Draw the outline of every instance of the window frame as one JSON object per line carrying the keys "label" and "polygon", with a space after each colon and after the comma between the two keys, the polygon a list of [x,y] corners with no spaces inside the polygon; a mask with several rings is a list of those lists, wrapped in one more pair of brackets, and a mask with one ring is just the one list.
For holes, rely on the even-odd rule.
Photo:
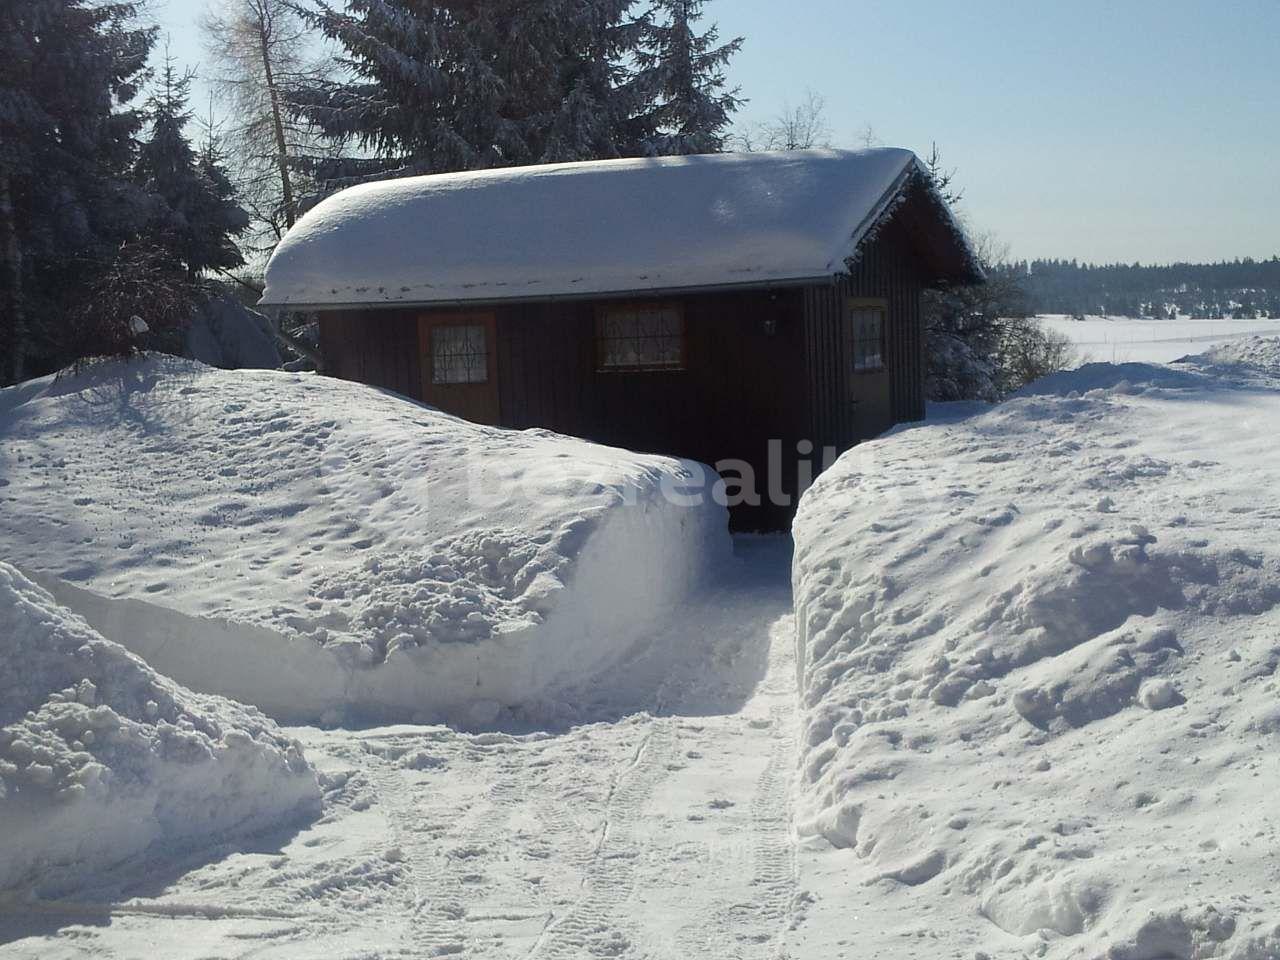
{"label": "window frame", "polygon": [[[598,304],[594,310],[595,372],[599,374],[626,374],[682,372],[688,370],[688,330],[685,306],[681,301],[622,301]],[[607,346],[612,338],[607,338],[603,332],[610,312],[634,312],[644,311],[655,312],[674,311],[679,323],[679,359],[673,363],[609,364],[605,363]]]}
{"label": "window frame", "polygon": [[[889,312],[889,306],[887,298],[870,298],[848,297],[845,306],[845,315],[848,331],[846,341],[849,351],[849,371],[855,375],[871,375],[884,373],[888,370],[887,343]],[[876,310],[880,313],[879,364],[875,366],[859,366],[859,345],[862,341],[855,326],[854,315],[856,311]]]}
{"label": "window frame", "polygon": [[[429,328],[429,346],[428,359],[430,363],[430,382],[433,387],[453,387],[484,386],[489,384],[491,380],[492,349],[489,326],[481,318],[480,322],[460,318],[456,321],[434,323]],[[481,354],[457,354],[453,356],[483,356],[483,379],[441,380],[436,378],[436,338],[439,331],[465,328],[479,330],[484,348]]]}

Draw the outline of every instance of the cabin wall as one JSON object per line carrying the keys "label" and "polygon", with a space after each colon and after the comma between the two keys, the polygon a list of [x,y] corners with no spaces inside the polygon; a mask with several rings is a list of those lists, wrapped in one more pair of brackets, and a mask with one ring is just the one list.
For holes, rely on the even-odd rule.
{"label": "cabin wall", "polygon": [[[685,319],[686,361],[684,370],[603,373],[597,370],[596,312],[605,301],[568,300],[511,304],[475,308],[496,315],[496,361],[501,425],[518,429],[540,427],[632,450],[685,457],[713,465],[730,458],[748,463],[763,504],[734,511],[735,525],[748,530],[784,527],[804,480],[798,442],[811,439],[809,406],[802,384],[805,375],[804,294],[800,289],[658,297],[654,299],[682,304]],[[422,348],[418,341],[418,318],[438,310],[373,309],[365,311],[328,311],[320,316],[321,349],[327,374],[383,387],[421,401]],[[770,485],[783,495],[770,504]]]}
{"label": "cabin wall", "polygon": [[417,310],[399,309],[379,309],[362,311],[324,311],[319,316],[319,345],[325,373],[336,378],[379,386],[421,401],[422,352],[419,343]]}
{"label": "cabin wall", "polygon": [[[580,301],[531,303],[500,308],[498,320],[498,363],[503,423],[514,428],[542,427],[633,450],[683,456],[713,465],[728,458],[747,462],[765,502],[757,509],[744,508],[734,511],[735,525],[744,528],[774,528],[785,524],[789,505],[767,503],[770,463],[776,463],[774,484],[793,504],[797,485],[796,442],[805,437],[808,412],[800,381],[804,374],[802,293],[795,289],[657,298],[682,304],[685,319],[686,361],[684,370],[648,372],[598,372],[596,353],[596,313],[599,303]],[[770,459],[770,440],[777,440],[777,453]]]}
{"label": "cabin wall", "polygon": [[[596,318],[598,307],[611,301],[568,300],[477,306],[474,311],[494,314],[499,424],[516,429],[539,427],[637,451],[682,456],[713,465],[730,458],[748,463],[763,503],[734,510],[734,525],[745,530],[786,527],[800,491],[836,454],[897,424],[924,415],[924,367],[920,304],[922,284],[905,231],[890,222],[848,275],[814,287],[654,297],[683,306],[686,336],[685,369],[651,372],[601,372],[597,369]],[[325,311],[320,318],[321,349],[329,375],[383,387],[422,401],[423,350],[419,340],[419,318],[436,313],[459,313],[454,308]],[[883,373],[854,373],[844,330],[845,302],[850,297],[887,299],[886,368]]]}
{"label": "cabin wall", "polygon": [[[880,434],[895,424],[924,418],[924,340],[921,311],[923,284],[908,237],[900,226],[890,221],[873,243],[868,244],[849,274],[838,276],[832,283],[807,288],[804,293],[804,314],[806,374],[804,379],[815,442],[841,450]],[[845,306],[849,298],[874,298],[887,300],[888,310],[885,334],[885,370],[881,373],[855,372],[848,351]]]}

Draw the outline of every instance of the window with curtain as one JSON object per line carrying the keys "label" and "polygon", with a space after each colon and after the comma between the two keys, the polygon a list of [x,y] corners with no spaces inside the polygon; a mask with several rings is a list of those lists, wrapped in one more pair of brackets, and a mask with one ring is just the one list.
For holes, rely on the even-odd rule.
{"label": "window with curtain", "polygon": [[433,327],[431,332],[432,362],[432,384],[460,384],[483,383],[488,382],[488,351],[486,329],[484,325],[446,325]]}
{"label": "window with curtain", "polygon": [[598,369],[603,372],[650,371],[683,369],[685,364],[684,318],[680,307],[675,305],[629,305],[602,308],[597,316]]}
{"label": "window with curtain", "polygon": [[854,300],[848,305],[848,327],[851,344],[852,367],[855,372],[868,372],[884,370],[885,365],[885,334],[887,307],[886,303]]}

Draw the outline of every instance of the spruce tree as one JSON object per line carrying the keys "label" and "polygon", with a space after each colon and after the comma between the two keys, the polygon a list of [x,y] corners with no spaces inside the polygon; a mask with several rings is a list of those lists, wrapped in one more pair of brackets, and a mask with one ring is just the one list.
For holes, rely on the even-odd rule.
{"label": "spruce tree", "polygon": [[629,65],[645,35],[645,19],[632,16],[633,0],[562,0],[556,78],[550,92],[554,108],[549,122],[539,133],[538,162],[605,159],[646,154],[654,131],[645,114],[646,95]]}
{"label": "spruce tree", "polygon": [[500,9],[513,3],[481,4],[451,9],[449,5],[421,0],[351,0],[343,9],[319,1],[316,9],[305,14],[310,24],[343,49],[341,63],[350,78],[301,84],[286,93],[291,109],[314,125],[346,155],[335,161],[325,157],[310,158],[309,166],[335,187],[362,179],[474,168],[525,162],[529,156],[518,124],[504,109],[508,88],[494,69],[496,40],[503,18]]}
{"label": "spruce tree", "polygon": [[228,178],[221,169],[214,146],[198,157],[185,132],[191,115],[188,105],[192,73],[179,73],[172,59],[166,56],[156,91],[148,101],[149,135],[140,143],[135,170],[136,183],[148,194],[149,215],[142,231],[142,239],[168,254],[193,283],[202,272],[211,269],[230,269],[245,262],[232,238],[247,229],[248,216],[234,201]]}
{"label": "spruce tree", "polygon": [[146,214],[145,196],[129,182],[140,116],[133,106],[154,40],[154,30],[139,27],[134,3],[94,0],[11,0],[0,7],[0,181],[0,383],[41,372],[63,359],[71,345],[67,319],[86,289],[88,277],[132,235]]}
{"label": "spruce tree", "polygon": [[293,112],[315,125],[344,156],[341,160],[315,157],[303,166],[318,173],[331,190],[359,179],[632,155],[647,151],[649,129],[641,116],[647,103],[627,67],[642,36],[642,25],[629,14],[635,0],[494,0],[484,3],[419,0],[351,0],[342,10],[321,0],[308,21],[343,49],[342,64],[349,79],[302,83],[286,94]]}
{"label": "spruce tree", "polygon": [[662,155],[711,153],[723,150],[731,117],[741,104],[737,89],[726,90],[725,67],[742,46],[742,37],[720,44],[718,29],[714,24],[700,34],[697,29],[706,0],[653,0],[636,57],[640,68],[636,81],[650,96],[649,122],[655,130],[650,139],[651,151]]}
{"label": "spruce tree", "polygon": [[205,182],[204,208],[199,213],[199,220],[211,225],[210,230],[206,236],[207,250],[203,252],[207,268],[226,270],[244,265],[244,256],[236,241],[250,226],[250,214],[239,204],[236,187],[230,179],[220,143],[211,129],[197,161],[198,170]]}

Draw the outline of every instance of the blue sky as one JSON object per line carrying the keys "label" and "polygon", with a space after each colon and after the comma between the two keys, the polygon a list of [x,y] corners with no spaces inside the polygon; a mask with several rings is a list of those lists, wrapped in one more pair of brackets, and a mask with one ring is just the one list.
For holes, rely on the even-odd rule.
{"label": "blue sky", "polygon": [[[854,146],[868,124],[883,142],[925,151],[936,141],[965,191],[964,211],[973,230],[993,232],[1016,256],[1159,262],[1280,254],[1280,0],[966,0],[801,0],[780,6],[775,0],[709,0],[706,10],[727,36],[742,35],[747,42],[731,68],[731,79],[750,101],[740,116],[745,123],[766,119],[812,90],[824,97],[835,144]],[[181,60],[196,63],[204,56],[195,25],[208,0],[154,0],[153,10]]]}

